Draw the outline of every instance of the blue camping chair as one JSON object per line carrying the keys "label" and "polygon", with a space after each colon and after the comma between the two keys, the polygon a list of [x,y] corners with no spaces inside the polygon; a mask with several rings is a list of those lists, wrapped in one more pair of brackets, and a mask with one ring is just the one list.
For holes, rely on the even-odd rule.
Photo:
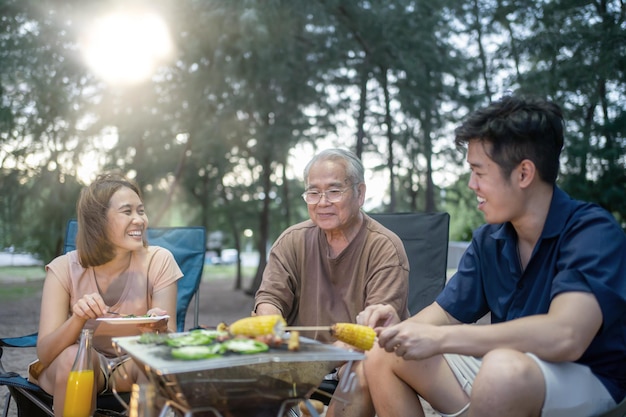
{"label": "blue camping chair", "polygon": [[[199,300],[197,292],[201,281],[206,250],[206,231],[204,227],[173,227],[169,228],[148,228],[148,241],[150,245],[161,246],[171,251],[184,275],[178,282],[177,311],[177,331],[184,331],[186,315],[192,298],[195,298],[194,315],[194,327],[198,327],[199,313]],[[52,409],[52,397],[44,391],[37,385],[31,383],[25,378],[14,372],[7,372],[1,361],[3,348],[8,347],[14,348],[35,347],[37,340],[37,333],[24,336],[0,339],[0,385],[8,386],[9,392],[6,396],[2,417],[7,417],[11,399],[14,398],[17,405],[18,417],[37,417],[54,416]],[[98,399],[97,409],[122,411],[125,407],[112,395],[100,395]],[[78,225],[76,220],[70,220],[67,225],[64,249],[65,253],[75,249],[75,239]],[[115,415],[112,411],[109,415]]]}
{"label": "blue camping chair", "polygon": [[[148,228],[147,235],[149,244],[166,248],[171,251],[185,276],[178,281],[177,312],[177,328],[179,332],[184,331],[185,318],[192,298],[194,298],[194,327],[198,327],[199,315],[199,296],[194,297],[199,287],[203,270],[206,248],[206,230],[202,227],[167,227],[165,228]],[[70,220],[67,226],[64,253],[77,249],[75,239],[78,225],[76,220]]]}

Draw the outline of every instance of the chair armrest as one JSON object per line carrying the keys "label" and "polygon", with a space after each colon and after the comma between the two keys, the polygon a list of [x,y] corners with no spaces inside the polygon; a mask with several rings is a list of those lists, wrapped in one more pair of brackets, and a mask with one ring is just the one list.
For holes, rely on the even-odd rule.
{"label": "chair armrest", "polygon": [[37,341],[38,333],[31,333],[33,334],[16,337],[0,338],[0,347],[16,347],[21,348],[36,347]]}

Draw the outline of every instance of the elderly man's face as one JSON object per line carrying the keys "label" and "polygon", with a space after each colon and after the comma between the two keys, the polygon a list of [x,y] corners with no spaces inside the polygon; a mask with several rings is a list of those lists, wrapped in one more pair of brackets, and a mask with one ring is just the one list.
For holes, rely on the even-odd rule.
{"label": "elderly man's face", "polygon": [[341,200],[333,203],[329,202],[325,195],[321,199],[317,204],[307,204],[310,218],[324,231],[330,231],[347,227],[358,218],[359,211],[364,201],[365,184],[361,184],[356,188],[347,180],[346,171],[343,163],[329,160],[325,160],[315,163],[309,170],[307,182],[307,191],[312,191],[325,192],[329,190],[344,190]]}

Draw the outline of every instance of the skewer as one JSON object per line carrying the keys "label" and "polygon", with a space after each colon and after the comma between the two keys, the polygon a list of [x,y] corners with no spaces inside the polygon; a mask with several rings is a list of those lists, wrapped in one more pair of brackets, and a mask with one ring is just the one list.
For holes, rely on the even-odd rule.
{"label": "skewer", "polygon": [[331,330],[331,326],[287,326],[282,329],[285,331],[325,331],[323,330],[329,331]]}
{"label": "skewer", "polygon": [[362,350],[368,350],[372,347],[376,337],[375,331],[370,327],[358,324],[350,323],[336,323],[332,325],[320,326],[287,326],[284,318],[279,315],[263,315],[259,316],[253,316],[241,319],[228,326],[227,329],[231,335],[238,335],[251,337],[280,334],[285,331],[328,331],[338,340]]}

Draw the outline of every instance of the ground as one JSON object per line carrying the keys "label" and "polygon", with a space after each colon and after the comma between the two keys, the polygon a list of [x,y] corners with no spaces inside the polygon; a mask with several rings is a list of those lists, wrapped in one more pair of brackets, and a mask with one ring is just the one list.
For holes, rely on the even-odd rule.
{"label": "ground", "polygon": [[[9,299],[1,299],[0,316],[0,337],[8,337],[26,335],[37,331],[41,296],[42,281],[38,280],[26,282],[12,282],[6,277],[0,277],[1,285],[6,289],[15,288],[15,294]],[[228,279],[205,279],[200,286],[199,297],[199,324],[210,326],[215,326],[221,322],[230,323],[240,318],[249,316],[253,305],[253,298],[249,296],[242,290],[234,290],[234,280]],[[5,349],[2,361],[8,371],[13,371],[25,375],[29,362],[35,358],[34,348]],[[186,329],[194,326],[194,304],[192,300],[186,319]],[[6,387],[0,387],[0,406],[4,407],[4,398],[7,391]],[[9,413],[9,417],[17,417],[13,404]],[[426,417],[438,415],[428,408]],[[244,281],[243,287],[247,288],[248,282]]]}

